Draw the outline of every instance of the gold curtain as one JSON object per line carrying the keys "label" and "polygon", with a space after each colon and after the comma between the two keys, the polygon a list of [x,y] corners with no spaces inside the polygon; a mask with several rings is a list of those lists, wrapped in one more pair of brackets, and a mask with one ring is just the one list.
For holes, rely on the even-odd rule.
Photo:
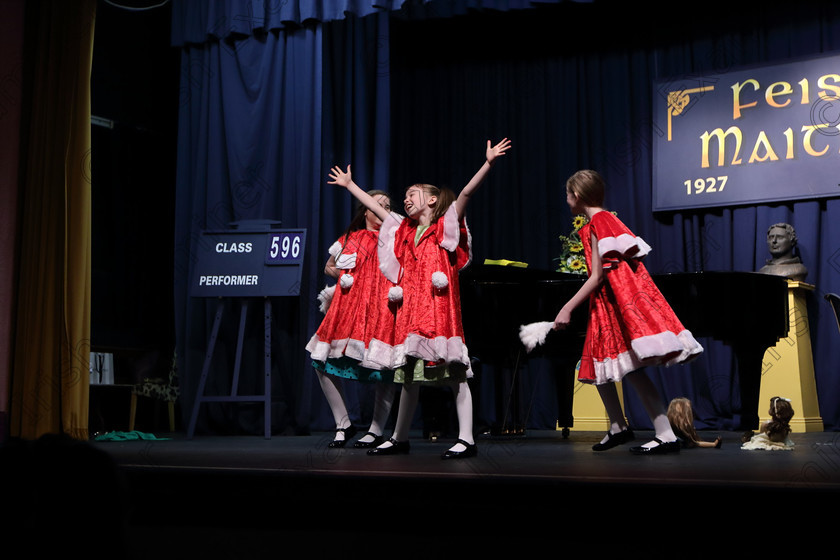
{"label": "gold curtain", "polygon": [[63,433],[79,439],[88,439],[90,296],[91,274],[90,87],[96,0],[41,0],[27,3],[25,82],[28,109],[23,118],[24,154],[22,173],[19,285],[10,413],[10,436],[33,440],[46,433]]}

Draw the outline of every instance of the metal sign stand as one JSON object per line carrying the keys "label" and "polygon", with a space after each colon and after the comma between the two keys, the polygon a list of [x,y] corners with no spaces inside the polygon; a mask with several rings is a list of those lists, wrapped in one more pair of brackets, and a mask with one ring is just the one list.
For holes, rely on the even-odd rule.
{"label": "metal sign stand", "polygon": [[264,302],[264,395],[238,395],[242,351],[246,321],[250,304],[253,300],[249,298],[243,298],[241,302],[239,325],[232,383],[229,395],[210,396],[204,394],[220,325],[222,320],[225,301],[220,298],[210,336],[187,434],[188,440],[193,437],[201,404],[211,402],[263,402],[264,408],[264,437],[269,440],[271,436],[271,366],[272,362],[271,349],[271,335],[272,307],[270,298],[265,297]]}
{"label": "metal sign stand", "polygon": [[[206,351],[203,365],[187,432],[187,439],[193,439],[201,404],[213,402],[239,403],[244,402],[262,402],[264,410],[264,433],[266,440],[271,438],[271,423],[272,309],[271,296],[299,296],[301,269],[306,230],[278,230],[249,224],[250,228],[204,233],[198,252],[198,261],[193,274],[192,295],[196,297],[218,297],[218,304]],[[225,302],[233,299],[241,303],[232,384],[228,395],[206,395],[205,390],[224,312]],[[264,391],[262,395],[239,395],[239,386],[246,322],[251,304],[263,299],[264,341],[263,362]]]}

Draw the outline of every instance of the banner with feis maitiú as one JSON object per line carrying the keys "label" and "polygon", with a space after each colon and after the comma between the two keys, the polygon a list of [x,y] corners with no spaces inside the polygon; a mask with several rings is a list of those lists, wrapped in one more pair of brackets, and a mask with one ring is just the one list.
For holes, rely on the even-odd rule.
{"label": "banner with feis maiti\u00fa", "polygon": [[760,204],[840,196],[840,55],[815,58],[702,76],[687,76],[659,81],[655,84],[653,138],[653,204],[656,211]]}

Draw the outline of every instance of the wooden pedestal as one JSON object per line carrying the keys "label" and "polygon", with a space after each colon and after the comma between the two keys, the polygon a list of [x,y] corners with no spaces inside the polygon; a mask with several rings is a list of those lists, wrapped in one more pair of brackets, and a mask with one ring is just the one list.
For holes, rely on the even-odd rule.
{"label": "wooden pedestal", "polygon": [[823,422],[820,414],[815,381],[814,368],[806,300],[807,294],[814,290],[814,286],[802,282],[789,280],[788,295],[790,315],[790,326],[788,336],[777,343],[775,347],[768,349],[763,358],[758,414],[761,424],[769,420],[769,404],[771,398],[777,396],[790,399],[794,412],[791,427],[793,432],[807,432],[824,431]]}

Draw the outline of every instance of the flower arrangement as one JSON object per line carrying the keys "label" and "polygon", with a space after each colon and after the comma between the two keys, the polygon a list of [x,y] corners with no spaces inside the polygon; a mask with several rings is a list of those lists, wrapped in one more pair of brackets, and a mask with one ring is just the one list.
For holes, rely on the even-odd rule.
{"label": "flower arrangement", "polygon": [[580,274],[587,274],[587,268],[584,256],[584,250],[578,231],[589,221],[584,214],[573,216],[572,224],[573,230],[568,236],[564,235],[559,236],[562,246],[560,256],[554,259],[558,264],[557,272]]}

